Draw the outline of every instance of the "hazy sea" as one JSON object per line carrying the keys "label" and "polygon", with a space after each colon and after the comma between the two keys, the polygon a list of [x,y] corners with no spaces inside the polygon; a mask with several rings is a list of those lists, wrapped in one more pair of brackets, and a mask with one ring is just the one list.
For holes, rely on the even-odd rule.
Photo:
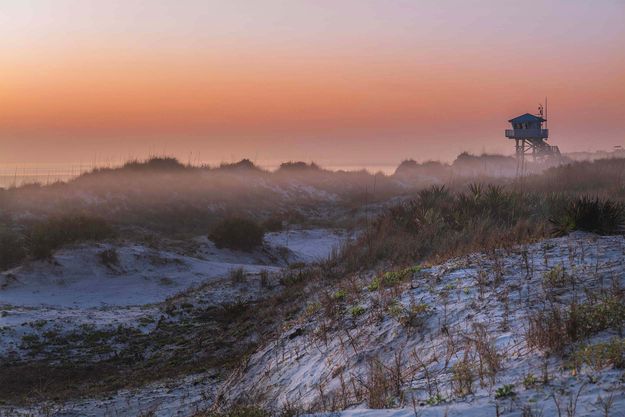
{"label": "hazy sea", "polygon": [[[76,163],[0,163],[0,188],[6,188],[28,184],[37,183],[45,185],[61,181],[66,181],[97,168],[110,167],[108,168],[117,167],[122,163],[96,163],[92,164]],[[336,171],[340,170],[351,171],[366,170],[372,173],[381,172],[388,175],[392,174],[398,165],[380,164],[318,164],[325,169]],[[274,170],[278,168],[280,164],[266,164],[258,163],[257,165],[265,169]],[[206,163],[211,166],[219,166],[219,163]]]}

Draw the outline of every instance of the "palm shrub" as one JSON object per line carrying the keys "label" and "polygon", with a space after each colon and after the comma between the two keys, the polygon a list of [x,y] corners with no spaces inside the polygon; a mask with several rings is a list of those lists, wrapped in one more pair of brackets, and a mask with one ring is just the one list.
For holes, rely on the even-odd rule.
{"label": "palm shrub", "polygon": [[587,196],[583,196],[569,202],[567,206],[560,212],[558,216],[549,219],[553,226],[553,234],[557,236],[563,236],[574,230],[579,230],[591,232],[603,235],[616,234],[622,233],[625,229],[625,209],[622,203],[609,200],[604,200],[597,197],[593,198]]}

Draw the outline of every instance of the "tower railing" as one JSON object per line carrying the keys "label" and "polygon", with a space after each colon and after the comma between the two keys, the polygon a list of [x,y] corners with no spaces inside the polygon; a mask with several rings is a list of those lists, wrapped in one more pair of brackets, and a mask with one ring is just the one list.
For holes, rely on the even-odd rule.
{"label": "tower railing", "polygon": [[505,137],[512,139],[519,139],[540,138],[548,138],[548,129],[505,129]]}

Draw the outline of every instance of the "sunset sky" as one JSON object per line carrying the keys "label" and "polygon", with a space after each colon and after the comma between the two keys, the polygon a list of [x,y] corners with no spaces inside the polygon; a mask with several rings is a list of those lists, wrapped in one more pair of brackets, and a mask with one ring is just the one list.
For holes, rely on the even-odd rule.
{"label": "sunset sky", "polygon": [[314,160],[324,164],[394,164],[405,158],[450,160],[463,150],[512,153],[512,144],[502,136],[509,118],[535,110],[548,95],[550,140],[564,152],[613,148],[625,144],[625,0],[565,1],[447,0],[223,0],[105,0],[1,0],[0,5],[0,162],[73,162],[95,158],[142,157],[151,153],[169,153],[186,160],[190,154],[210,162],[249,158],[262,162],[284,160]]}

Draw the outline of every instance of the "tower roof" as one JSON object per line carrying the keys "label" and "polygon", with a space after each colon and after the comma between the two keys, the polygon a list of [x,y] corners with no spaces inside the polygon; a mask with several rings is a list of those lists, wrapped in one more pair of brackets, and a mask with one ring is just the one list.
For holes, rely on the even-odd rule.
{"label": "tower roof", "polygon": [[531,113],[526,113],[522,115],[509,120],[508,122],[511,123],[515,123],[534,122],[543,122],[547,120],[544,118],[530,114]]}

